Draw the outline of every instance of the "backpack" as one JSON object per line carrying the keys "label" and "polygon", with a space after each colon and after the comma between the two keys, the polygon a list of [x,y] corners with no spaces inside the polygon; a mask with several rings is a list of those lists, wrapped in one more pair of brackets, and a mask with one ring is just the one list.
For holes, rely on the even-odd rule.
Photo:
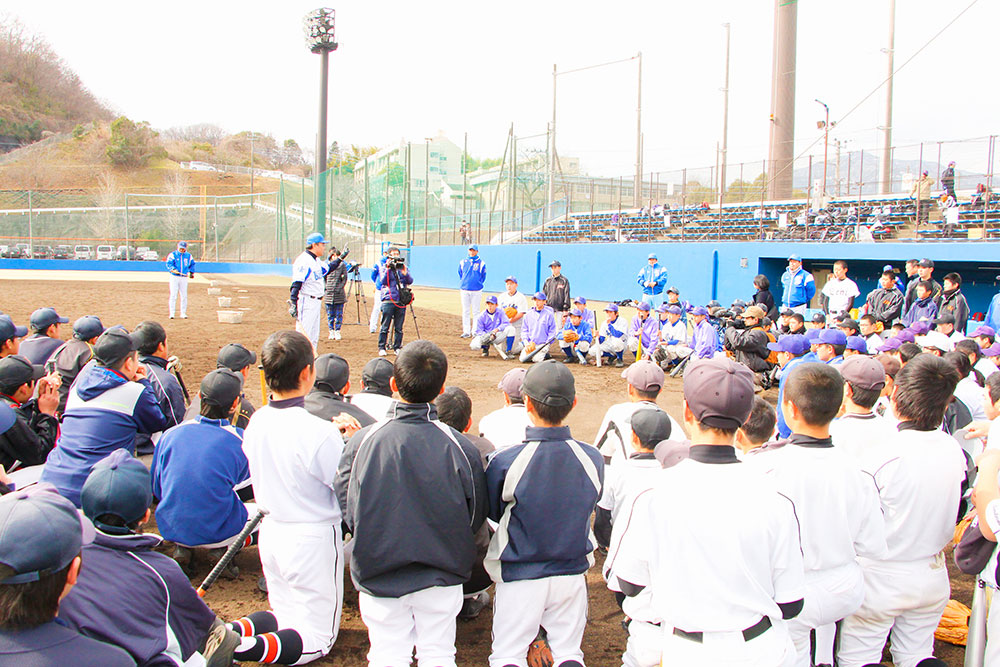
{"label": "backpack", "polygon": [[[769,349],[769,353],[765,361],[775,367],[778,363],[777,352]],[[776,343],[777,339],[773,332],[764,328],[764,331],[768,339],[769,343]]]}

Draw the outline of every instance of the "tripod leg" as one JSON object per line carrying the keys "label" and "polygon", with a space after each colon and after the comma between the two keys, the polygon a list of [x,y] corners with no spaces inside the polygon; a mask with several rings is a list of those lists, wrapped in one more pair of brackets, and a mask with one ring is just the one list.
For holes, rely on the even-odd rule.
{"label": "tripod leg", "polygon": [[412,320],[413,322],[417,337],[418,339],[422,338],[420,336],[419,329],[416,316],[411,302],[409,306]]}

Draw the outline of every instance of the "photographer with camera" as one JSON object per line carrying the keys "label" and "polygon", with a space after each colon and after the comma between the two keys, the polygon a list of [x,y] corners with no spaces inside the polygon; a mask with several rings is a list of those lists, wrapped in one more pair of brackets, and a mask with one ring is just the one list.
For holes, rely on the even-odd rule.
{"label": "photographer with camera", "polygon": [[348,280],[349,272],[357,270],[357,266],[345,261],[351,249],[345,248],[342,252],[333,247],[328,255],[329,269],[325,281],[324,299],[327,315],[329,331],[328,340],[342,340],[341,331],[344,307],[347,299],[345,287]]}
{"label": "photographer with camera", "polygon": [[773,365],[769,359],[771,352],[768,348],[769,343],[774,342],[762,325],[766,314],[760,306],[753,305],[746,308],[740,318],[725,319],[724,349],[731,353],[735,361],[744,365],[756,374],[755,384],[765,388],[770,383],[761,379],[767,378]]}
{"label": "photographer with camera", "polygon": [[381,324],[378,342],[379,356],[386,356],[388,334],[391,323],[394,330],[392,350],[395,355],[402,346],[403,327],[406,311],[413,299],[412,291],[408,286],[414,282],[410,275],[398,248],[392,247],[389,251],[386,263],[380,269],[376,284],[379,288],[382,301],[381,306]]}

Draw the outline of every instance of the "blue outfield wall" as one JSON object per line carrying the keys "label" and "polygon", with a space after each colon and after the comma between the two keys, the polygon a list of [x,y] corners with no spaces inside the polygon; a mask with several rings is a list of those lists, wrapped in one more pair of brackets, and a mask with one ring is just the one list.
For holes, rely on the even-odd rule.
{"label": "blue outfield wall", "polygon": [[[680,288],[682,300],[701,305],[715,297],[724,305],[739,297],[748,301],[755,291],[751,282],[759,272],[769,276],[776,301],[781,299],[780,277],[790,254],[802,255],[806,269],[816,272],[829,271],[837,258],[849,262],[849,274],[858,284],[863,297],[876,286],[883,265],[892,264],[901,271],[906,259],[928,257],[936,262],[934,278],[940,282],[945,274],[954,270],[963,277],[963,292],[969,301],[971,312],[986,311],[993,295],[1000,291],[1000,245],[991,243],[866,243],[725,242],[717,243],[537,244],[480,246],[480,253],[487,265],[486,291],[501,292],[507,275],[516,275],[522,293],[533,293],[549,274],[548,263],[557,259],[570,282],[572,294],[607,301],[638,297],[641,293],[636,277],[652,251],[668,269],[668,284]],[[457,264],[468,254],[464,246],[415,246],[410,249],[410,265],[417,285],[458,288]]]}
{"label": "blue outfield wall", "polygon": [[[65,260],[37,259],[0,259],[0,269],[68,270],[121,271],[166,272],[164,261]],[[207,262],[197,261],[195,268],[197,273],[223,274],[230,273],[236,274],[291,275],[291,264],[270,264]]]}

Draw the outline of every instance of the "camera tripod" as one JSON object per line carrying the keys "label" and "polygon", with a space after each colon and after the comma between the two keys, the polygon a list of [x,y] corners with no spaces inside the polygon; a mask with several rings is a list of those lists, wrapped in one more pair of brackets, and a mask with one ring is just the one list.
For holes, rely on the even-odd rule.
{"label": "camera tripod", "polygon": [[355,299],[357,316],[357,321],[352,323],[345,322],[342,324],[360,325],[369,323],[366,321],[362,321],[362,311],[367,318],[368,311],[367,302],[363,288],[363,282],[360,276],[360,267],[356,266],[349,271],[350,276],[346,285],[346,292],[345,296],[349,300],[353,290]]}

